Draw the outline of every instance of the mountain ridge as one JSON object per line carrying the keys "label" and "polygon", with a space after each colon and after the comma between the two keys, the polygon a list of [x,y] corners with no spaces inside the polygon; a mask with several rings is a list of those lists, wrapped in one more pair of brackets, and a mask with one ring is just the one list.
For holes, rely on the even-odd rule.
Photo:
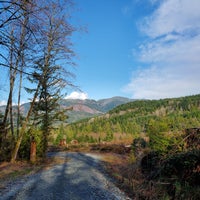
{"label": "mountain ridge", "polygon": [[[91,99],[87,99],[83,100],[79,99],[61,99],[59,103],[61,108],[62,109],[66,109],[70,107],[73,107],[73,109],[69,111],[67,111],[68,119],[67,118],[67,123],[78,121],[85,118],[93,117],[99,115],[101,115],[111,110],[117,106],[133,101],[134,101],[134,99],[130,99],[125,97],[115,96],[114,97],[97,100]],[[23,116],[25,116],[27,113],[29,109],[30,105],[30,103],[25,103],[21,105],[20,109]],[[0,106],[0,113],[4,112],[6,106]],[[16,106],[13,106],[14,113],[15,112],[17,112]]]}

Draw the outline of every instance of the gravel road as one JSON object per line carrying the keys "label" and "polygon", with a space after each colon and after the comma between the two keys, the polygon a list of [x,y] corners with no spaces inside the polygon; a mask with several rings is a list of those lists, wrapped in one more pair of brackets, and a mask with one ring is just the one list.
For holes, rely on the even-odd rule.
{"label": "gravel road", "polygon": [[66,159],[66,162],[54,166],[35,174],[22,179],[14,184],[12,184],[7,192],[1,195],[0,200],[9,200],[13,199],[18,200],[124,200],[129,199],[125,194],[116,187],[108,176],[104,173],[100,163],[100,160],[98,155],[86,153],[71,153],[59,152],[57,153],[49,153],[48,156],[57,158],[60,157]]}

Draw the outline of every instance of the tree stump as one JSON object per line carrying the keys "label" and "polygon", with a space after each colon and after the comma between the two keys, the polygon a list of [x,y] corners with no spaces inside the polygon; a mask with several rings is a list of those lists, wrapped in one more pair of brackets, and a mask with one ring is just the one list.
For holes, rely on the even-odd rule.
{"label": "tree stump", "polygon": [[30,161],[33,163],[37,162],[36,161],[36,142],[35,141],[31,141],[31,145],[30,154]]}

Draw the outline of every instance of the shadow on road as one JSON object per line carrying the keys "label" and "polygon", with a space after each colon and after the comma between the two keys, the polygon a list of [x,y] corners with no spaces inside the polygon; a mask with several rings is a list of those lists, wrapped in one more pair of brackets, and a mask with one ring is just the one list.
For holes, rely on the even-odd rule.
{"label": "shadow on road", "polygon": [[54,158],[61,158],[65,161],[61,164],[56,165],[47,170],[45,170],[32,177],[32,179],[27,181],[21,189],[15,199],[40,200],[54,199],[59,200],[64,199],[69,200],[100,199],[126,199],[120,197],[113,193],[118,189],[113,190],[114,185],[109,182],[102,169],[98,160],[86,154],[78,153],[72,153],[58,152],[56,153],[48,153],[48,156]]}

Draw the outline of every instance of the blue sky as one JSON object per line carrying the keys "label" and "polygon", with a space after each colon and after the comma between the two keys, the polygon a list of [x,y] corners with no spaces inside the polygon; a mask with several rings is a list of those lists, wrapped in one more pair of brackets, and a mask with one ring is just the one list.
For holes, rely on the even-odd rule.
{"label": "blue sky", "polygon": [[[83,32],[78,32],[73,35],[72,39],[74,46],[74,50],[77,55],[75,59],[77,66],[74,72],[76,76],[74,83],[79,86],[82,92],[69,89],[66,98],[82,98],[99,99],[120,96],[137,99],[155,99],[177,97],[196,94],[200,94],[200,22],[200,0],[95,0],[74,0],[75,4],[75,9],[72,13],[72,17],[71,22],[76,26],[83,26],[87,28],[87,33]],[[4,90],[2,86],[1,93]],[[24,97],[23,101],[27,101]]]}
{"label": "blue sky", "polygon": [[86,25],[89,33],[78,33],[73,37],[74,49],[78,55],[75,81],[80,87],[83,93],[76,92],[70,93],[67,98],[72,98],[76,97],[85,98],[100,99],[115,96],[123,96],[131,98],[139,98],[156,99],[189,95],[200,93],[200,80],[199,76],[200,72],[200,0],[194,0],[190,1],[186,0],[113,0],[75,0],[78,11],[73,14],[73,22],[76,24]]}

